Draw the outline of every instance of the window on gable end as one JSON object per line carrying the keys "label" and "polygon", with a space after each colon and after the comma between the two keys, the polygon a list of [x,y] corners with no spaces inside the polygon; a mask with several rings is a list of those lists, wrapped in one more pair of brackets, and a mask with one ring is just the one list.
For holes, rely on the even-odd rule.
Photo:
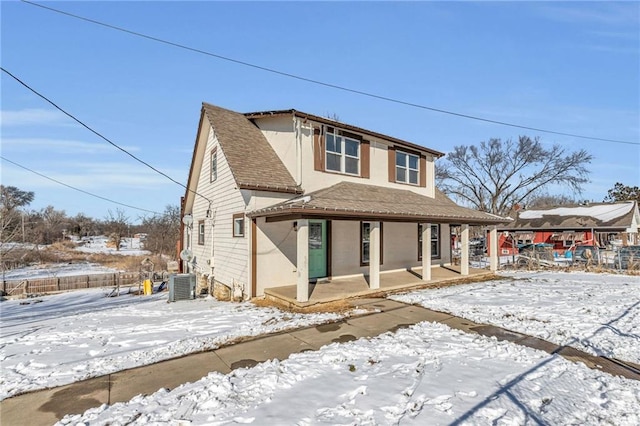
{"label": "window on gable end", "polygon": [[210,162],[210,182],[213,182],[217,180],[217,147],[211,151]]}

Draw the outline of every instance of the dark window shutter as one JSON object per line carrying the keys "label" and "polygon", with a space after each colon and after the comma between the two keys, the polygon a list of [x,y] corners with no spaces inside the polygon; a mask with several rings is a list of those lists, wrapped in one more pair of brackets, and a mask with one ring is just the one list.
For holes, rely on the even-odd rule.
{"label": "dark window shutter", "polygon": [[426,187],[426,157],[422,155],[420,157],[419,168],[419,172],[420,176],[419,181],[419,185],[422,187]]}
{"label": "dark window shutter", "polygon": [[394,146],[389,146],[388,151],[388,178],[389,182],[396,182],[396,150]]}
{"label": "dark window shutter", "polygon": [[366,140],[362,140],[361,143],[361,166],[360,164],[361,170],[361,177],[366,178],[370,178],[370,141]]}
{"label": "dark window shutter", "polygon": [[319,171],[325,171],[325,154],[324,139],[319,128],[314,128],[314,170]]}

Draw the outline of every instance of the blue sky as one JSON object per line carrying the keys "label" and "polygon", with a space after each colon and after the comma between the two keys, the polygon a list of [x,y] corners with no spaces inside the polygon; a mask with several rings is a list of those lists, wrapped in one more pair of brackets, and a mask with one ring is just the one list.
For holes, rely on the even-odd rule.
{"label": "blue sky", "polygon": [[[1,2],[1,66],[118,145],[178,181],[186,184],[202,101],[242,112],[292,108],[318,115],[337,114],[342,121],[446,152],[458,145],[472,145],[493,137],[504,139],[538,135],[545,144],[557,143],[569,150],[585,148],[593,155],[590,180],[580,198],[600,202],[616,182],[640,186],[640,2],[631,2],[227,2],[45,2],[47,6],[201,50],[304,77],[421,105],[533,127],[608,139],[629,141],[635,144],[618,144],[536,132],[454,117],[316,85],[180,49],[76,19],[21,2]],[[1,77],[2,157],[74,187],[135,207],[162,213],[167,204],[177,205],[185,189],[149,169],[64,116],[3,72]],[[134,221],[150,213],[113,204],[64,187],[2,160],[1,183],[36,192],[33,210],[51,205],[71,216],[81,212],[100,220],[120,208]]]}

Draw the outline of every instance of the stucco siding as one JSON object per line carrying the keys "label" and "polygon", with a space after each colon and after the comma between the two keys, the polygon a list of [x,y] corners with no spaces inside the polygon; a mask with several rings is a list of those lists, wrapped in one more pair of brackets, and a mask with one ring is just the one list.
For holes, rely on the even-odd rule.
{"label": "stucco siding", "polygon": [[297,243],[292,221],[266,223],[264,218],[257,218],[257,254],[256,258],[257,276],[256,296],[263,296],[265,287],[266,288],[296,284]]}

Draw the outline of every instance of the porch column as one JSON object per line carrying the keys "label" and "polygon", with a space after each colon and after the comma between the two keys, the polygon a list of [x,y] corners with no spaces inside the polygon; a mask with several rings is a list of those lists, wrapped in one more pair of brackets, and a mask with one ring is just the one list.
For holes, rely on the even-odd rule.
{"label": "porch column", "polygon": [[490,270],[494,272],[498,270],[499,261],[498,246],[498,241],[497,226],[492,226],[490,230],[490,234],[489,238],[490,242],[489,250],[490,254]]}
{"label": "porch column", "polygon": [[465,276],[469,275],[469,224],[462,224],[461,227],[461,275]]}
{"label": "porch column", "polygon": [[297,293],[296,300],[300,302],[307,302],[309,299],[309,259],[308,250],[309,224],[308,219],[299,219],[297,222],[297,263],[296,267],[297,271]]}
{"label": "porch column", "polygon": [[431,255],[432,257],[431,248],[431,223],[423,223],[422,226],[422,281],[431,281]]}
{"label": "porch column", "polygon": [[371,222],[370,235],[370,256],[369,269],[370,289],[380,289],[380,222]]}

